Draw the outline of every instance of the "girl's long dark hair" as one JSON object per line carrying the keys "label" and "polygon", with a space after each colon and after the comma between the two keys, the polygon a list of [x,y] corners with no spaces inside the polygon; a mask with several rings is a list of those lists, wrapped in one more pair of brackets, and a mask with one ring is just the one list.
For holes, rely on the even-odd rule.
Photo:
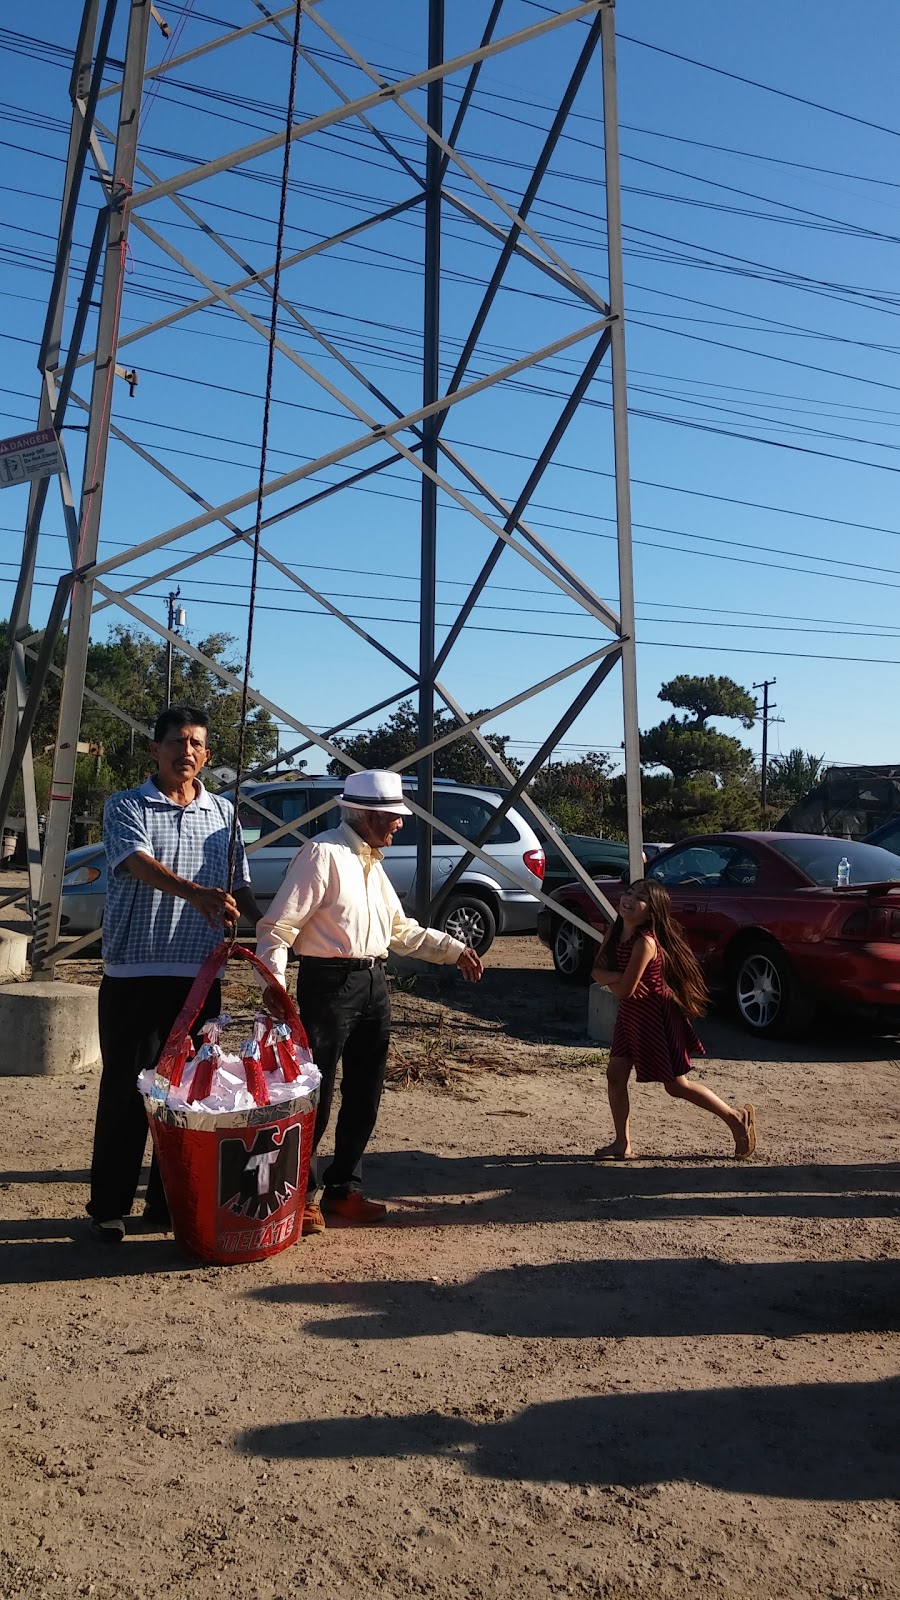
{"label": "girl's long dark hair", "polygon": [[[666,984],[675,999],[687,1015],[699,1017],[705,1014],[708,1003],[708,990],[700,967],[672,914],[671,899],[667,888],[653,880],[643,879],[628,885],[629,891],[647,899],[649,914],[647,926],[656,941],[662,961]],[[622,918],[618,915],[603,946],[603,956],[609,966],[615,968],[616,954],[623,930]]]}

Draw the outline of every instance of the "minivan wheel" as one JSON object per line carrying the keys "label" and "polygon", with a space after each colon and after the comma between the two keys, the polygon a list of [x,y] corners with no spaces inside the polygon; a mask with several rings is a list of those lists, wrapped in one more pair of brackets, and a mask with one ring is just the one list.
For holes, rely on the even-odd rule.
{"label": "minivan wheel", "polygon": [[574,925],[564,920],[556,920],[552,931],[551,952],[556,971],[561,980],[574,984],[588,984],[597,951],[597,945]]}
{"label": "minivan wheel", "polygon": [[449,897],[440,922],[441,928],[482,955],[491,947],[496,934],[496,918],[491,908],[485,901],[467,894],[457,894]]}
{"label": "minivan wheel", "polygon": [[759,1036],[774,1036],[787,1037],[804,1032],[810,1025],[815,1009],[814,999],[797,979],[783,951],[775,943],[761,943],[743,951],[734,966],[733,993],[740,1020],[748,1031]]}

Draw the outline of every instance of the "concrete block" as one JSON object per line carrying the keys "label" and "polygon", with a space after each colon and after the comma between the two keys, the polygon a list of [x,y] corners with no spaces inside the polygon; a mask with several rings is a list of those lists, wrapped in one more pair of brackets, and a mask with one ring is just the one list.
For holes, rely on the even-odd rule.
{"label": "concrete block", "polygon": [[20,934],[4,930],[0,934],[0,983],[6,983],[23,976],[27,970],[27,961],[28,939]]}
{"label": "concrete block", "polygon": [[588,1037],[598,1044],[607,1046],[611,1043],[618,1009],[618,1002],[607,989],[597,984],[591,984],[588,996]]}
{"label": "concrete block", "polygon": [[0,1076],[44,1076],[84,1072],[99,1063],[100,1055],[97,1015],[97,991],[94,987],[50,981],[34,981],[0,986]]}

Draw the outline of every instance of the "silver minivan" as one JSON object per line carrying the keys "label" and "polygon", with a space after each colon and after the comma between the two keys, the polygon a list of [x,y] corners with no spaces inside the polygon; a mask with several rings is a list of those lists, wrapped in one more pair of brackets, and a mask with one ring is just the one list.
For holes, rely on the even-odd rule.
{"label": "silver minivan", "polygon": [[[492,864],[473,857],[437,914],[437,925],[484,953],[498,932],[529,932],[535,929],[545,861],[540,840],[524,817],[512,807],[496,826],[485,847]],[[340,779],[325,776],[242,784],[241,824],[248,854],[254,896],[264,911],[273,898],[302,839],[339,824],[341,812],[334,802],[343,787]],[[95,844],[68,852],[62,899],[62,931],[71,934],[91,931],[101,926],[106,887],[106,859]],[[434,815],[464,839],[476,841],[504,796],[501,790],[435,780]],[[415,898],[417,816],[411,815],[385,854],[385,867],[405,909],[412,914]],[[462,849],[435,828],[431,893],[433,897],[461,857]],[[325,805],[327,809],[269,845],[265,839],[279,827]],[[410,779],[403,788],[415,799],[416,784]],[[270,815],[264,815],[247,801],[252,796]]]}
{"label": "silver minivan", "polygon": [[[498,822],[485,847],[492,865],[473,857],[437,914],[437,925],[484,953],[498,932],[534,931],[539,903],[533,892],[541,889],[545,854],[535,832],[521,814],[513,808]],[[249,856],[254,893],[264,910],[278,889],[300,841],[287,835],[267,846],[264,838],[276,828],[334,800],[343,788],[340,780],[330,776],[242,785],[241,827],[247,847],[262,842]],[[436,818],[466,840],[477,841],[503,797],[502,791],[435,780],[434,811]],[[418,817],[405,817],[403,827],[385,853],[385,868],[405,909],[412,913],[415,900]],[[462,849],[435,828],[433,848],[432,897],[439,893],[440,887],[462,855]],[[342,813],[334,803],[323,813],[298,827],[305,838],[338,825]],[[272,816],[264,817],[246,801],[252,795]],[[415,781],[404,781],[404,790],[415,798]]]}

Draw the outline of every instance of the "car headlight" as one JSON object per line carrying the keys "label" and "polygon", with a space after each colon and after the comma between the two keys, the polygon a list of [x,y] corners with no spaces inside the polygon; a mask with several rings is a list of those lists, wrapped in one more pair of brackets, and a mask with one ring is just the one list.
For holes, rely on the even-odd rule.
{"label": "car headlight", "polygon": [[101,869],[94,866],[85,865],[76,868],[66,873],[63,879],[63,887],[67,889],[84,887],[98,880],[102,875]]}

